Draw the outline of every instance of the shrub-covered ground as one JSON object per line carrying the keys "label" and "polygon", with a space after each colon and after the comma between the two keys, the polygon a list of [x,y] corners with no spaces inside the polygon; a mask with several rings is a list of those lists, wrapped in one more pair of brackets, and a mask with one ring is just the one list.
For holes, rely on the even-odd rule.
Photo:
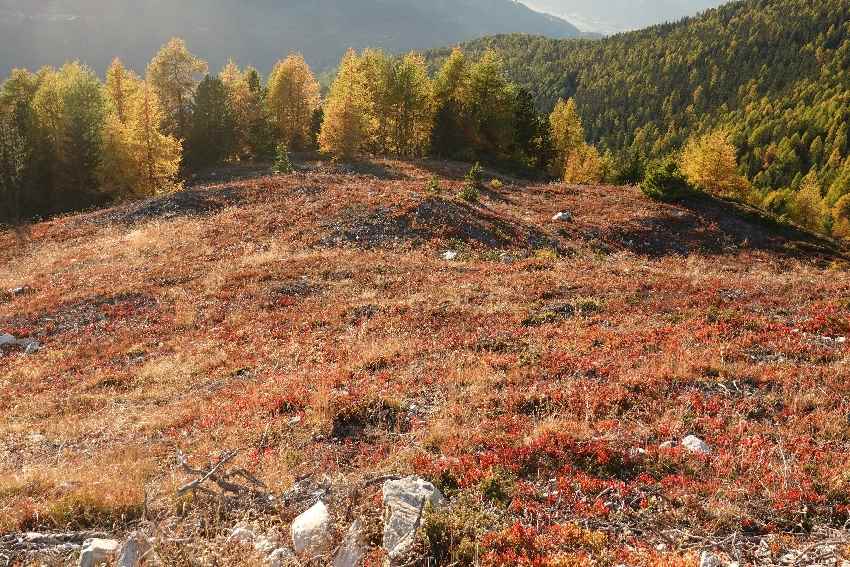
{"label": "shrub-covered ground", "polygon": [[[341,533],[354,516],[380,515],[380,476],[416,473],[439,486],[451,504],[425,516],[418,551],[438,565],[695,565],[704,549],[746,564],[778,564],[793,550],[833,557],[843,554],[850,509],[850,278],[843,256],[831,244],[760,219],[749,211],[703,197],[672,205],[651,202],[637,188],[544,186],[486,174],[477,204],[460,200],[464,164],[379,162],[357,166],[311,165],[292,175],[212,182],[174,196],[36,224],[27,232],[0,234],[0,291],[0,311],[0,332],[39,340],[43,349],[31,355],[12,345],[0,360],[0,532],[91,530],[118,535],[143,525],[160,536],[160,555],[168,564],[257,562],[222,539],[241,520],[285,533],[292,518],[304,510],[291,496],[293,484],[313,483],[326,489]],[[238,449],[235,461],[280,497],[264,507],[249,499],[217,500],[210,495],[176,496],[177,488],[193,479],[177,465],[178,449],[197,467]],[[709,454],[689,453],[679,442],[693,434],[711,446]],[[570,222],[550,220],[560,210],[573,214]]]}

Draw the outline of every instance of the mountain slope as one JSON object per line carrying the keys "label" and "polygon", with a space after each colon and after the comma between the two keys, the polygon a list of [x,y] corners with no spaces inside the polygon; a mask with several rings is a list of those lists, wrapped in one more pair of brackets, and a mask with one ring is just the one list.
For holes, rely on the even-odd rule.
{"label": "mountain slope", "polygon": [[692,16],[704,10],[718,6],[728,0],[608,0],[604,3],[593,0],[524,0],[524,3],[536,10],[558,15],[568,19],[584,30],[602,33],[614,33],[637,29],[665,22],[672,22],[687,16]]}
{"label": "mountain slope", "polygon": [[[299,174],[223,182],[124,206],[35,224],[25,245],[9,231],[0,234],[0,332],[39,341],[41,349],[27,354],[19,345],[0,345],[0,548],[12,565],[57,564],[35,556],[40,542],[74,565],[63,539],[28,533],[92,529],[122,539],[132,530],[156,536],[154,553],[163,565],[253,566],[268,563],[228,535],[238,522],[286,547],[292,519],[322,498],[333,517],[328,533],[336,546],[356,518],[369,528],[370,565],[383,564],[381,480],[414,474],[437,484],[447,498],[446,509],[423,516],[422,541],[407,562],[418,565],[571,565],[694,566],[700,550],[727,554],[744,565],[780,565],[795,550],[809,550],[799,565],[827,564],[815,543],[846,541],[848,492],[848,354],[850,272],[828,267],[842,257],[809,235],[772,226],[708,197],[673,205],[653,203],[634,188],[526,184],[506,177],[474,205],[455,198],[469,164],[379,162],[352,167],[302,164]],[[235,475],[225,480],[274,495],[275,499],[176,491],[198,477],[175,465],[175,453],[182,452],[194,468],[211,467],[232,450],[238,451],[221,471],[244,467],[262,486]],[[703,439],[711,452],[694,453],[680,443],[689,434]],[[429,194],[423,189],[436,174],[443,191]],[[557,211],[571,211],[571,222],[552,221]],[[328,557],[304,564],[330,565]]]}
{"label": "mountain slope", "polygon": [[215,69],[232,56],[267,72],[275,60],[290,51],[302,51],[312,65],[323,68],[336,64],[346,48],[381,47],[394,51],[429,48],[491,34],[521,32],[558,37],[578,36],[578,30],[566,21],[534,11],[513,0],[442,0],[423,2],[416,0],[307,0],[249,0],[241,3],[230,0],[120,0],[105,2],[98,0],[0,0],[0,75],[5,75],[13,66],[35,68],[45,64],[58,64],[76,57],[102,72],[112,56],[120,56],[140,71],[160,45],[174,35],[184,37],[194,51],[208,58]]}
{"label": "mountain slope", "polygon": [[[591,141],[613,150],[635,149],[656,157],[678,149],[691,134],[724,125],[733,130],[745,174],[763,191],[796,189],[805,175],[813,168],[830,205],[850,189],[848,126],[850,119],[850,20],[850,4],[845,0],[748,0],[713,9],[699,17],[594,41],[561,41],[517,35],[487,38],[469,43],[464,48],[475,54],[491,48],[501,53],[513,78],[535,93],[540,109],[550,109],[558,97],[575,97]],[[435,64],[449,51],[431,53]]]}

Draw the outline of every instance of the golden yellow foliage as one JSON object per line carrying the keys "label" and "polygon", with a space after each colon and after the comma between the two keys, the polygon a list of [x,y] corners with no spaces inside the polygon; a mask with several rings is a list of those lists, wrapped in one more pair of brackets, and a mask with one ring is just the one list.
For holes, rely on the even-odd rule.
{"label": "golden yellow foliage", "polygon": [[141,83],[140,78],[133,71],[126,69],[120,59],[115,58],[108,69],[105,83],[107,95],[117,116],[117,119],[122,123],[126,123],[128,111],[132,100],[139,88]]}
{"label": "golden yellow foliage", "polygon": [[821,187],[815,174],[811,173],[804,178],[801,187],[794,196],[794,199],[791,206],[791,213],[795,221],[801,225],[812,230],[820,230],[827,213],[827,209],[824,205]]}
{"label": "golden yellow foliage", "polygon": [[565,101],[560,98],[550,116],[550,127],[552,144],[555,152],[555,157],[551,164],[551,174],[556,177],[563,178],[565,174],[568,161],[573,151],[584,145],[584,129],[576,107],[575,101],[571,99]]}
{"label": "golden yellow foliage", "polygon": [[361,60],[353,50],[349,50],[343,59],[325,105],[325,113],[319,140],[321,151],[336,158],[349,159],[355,157],[360,151],[365,139],[365,133],[368,126],[368,92],[362,72]]}
{"label": "golden yellow foliage", "polygon": [[599,153],[595,147],[582,143],[567,156],[564,173],[564,182],[572,184],[581,184],[585,185],[598,184],[603,179],[603,161]]}
{"label": "golden yellow foliage", "polygon": [[318,108],[320,101],[320,87],[307,63],[300,54],[293,54],[276,64],[269,78],[266,102],[268,110],[280,141],[291,148],[303,148],[307,144],[314,111]]}
{"label": "golden yellow foliage", "polygon": [[184,41],[178,38],[173,38],[163,46],[147,67],[147,81],[159,100],[162,108],[165,132],[182,139],[187,137],[190,124],[192,101],[200,76],[206,73],[208,69],[207,63],[189,52]]}
{"label": "golden yellow foliage", "polygon": [[831,211],[833,222],[833,235],[839,238],[847,239],[850,238],[850,193],[840,198],[833,207]]}
{"label": "golden yellow foliage", "polygon": [[179,140],[160,131],[163,115],[159,100],[150,85],[144,84],[135,97],[128,116],[126,130],[126,142],[129,159],[132,164],[133,192],[139,195],[153,195],[173,191],[176,187],[177,175],[182,157],[182,145]]}
{"label": "golden yellow foliage", "polygon": [[709,193],[725,197],[743,197],[749,184],[737,171],[736,149],[729,139],[729,133],[723,129],[719,129],[705,135],[691,139],[686,145],[681,158],[680,167],[685,176],[694,187]]}

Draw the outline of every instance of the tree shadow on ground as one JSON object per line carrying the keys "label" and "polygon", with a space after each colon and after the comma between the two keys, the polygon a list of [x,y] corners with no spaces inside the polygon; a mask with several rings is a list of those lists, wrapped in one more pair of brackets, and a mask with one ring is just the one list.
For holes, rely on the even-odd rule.
{"label": "tree shadow on ground", "polygon": [[846,251],[838,242],[811,233],[773,218],[750,206],[726,201],[707,195],[696,195],[688,198],[654,216],[641,218],[626,225],[609,227],[602,236],[603,240],[637,254],[656,258],[671,255],[688,256],[692,254],[717,255],[747,250],[766,252],[783,258],[824,262],[848,258]]}

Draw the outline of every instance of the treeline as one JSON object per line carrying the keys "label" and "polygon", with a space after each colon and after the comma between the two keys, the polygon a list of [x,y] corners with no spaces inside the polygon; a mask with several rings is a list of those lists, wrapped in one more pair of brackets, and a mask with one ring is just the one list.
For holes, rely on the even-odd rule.
{"label": "treeline", "polygon": [[[566,41],[519,35],[490,37],[463,45],[470,58],[495,50],[503,60],[511,79],[532,91],[538,110],[549,110],[560,99],[574,98],[590,141],[611,157],[616,169],[626,171],[622,179],[632,179],[646,163],[679,153],[690,140],[717,130],[725,130],[735,148],[739,171],[751,184],[742,198],[815,229],[848,237],[844,212],[850,203],[841,200],[850,192],[850,140],[848,136],[850,105],[850,4],[845,0],[748,0],[730,3],[695,18],[595,41]],[[425,54],[435,69],[450,56],[450,49]]]}
{"label": "treeline", "polygon": [[[575,106],[564,105],[551,117],[537,114],[531,94],[508,80],[497,55],[487,52],[474,61],[455,50],[432,76],[420,54],[393,57],[377,49],[346,53],[324,101],[316,77],[300,55],[291,55],[277,63],[265,83],[256,68],[241,69],[232,61],[217,74],[209,73],[207,63],[191,53],[182,40],[173,39],[160,49],[141,78],[115,59],[102,82],[92,70],[77,62],[33,72],[16,69],[0,88],[0,217],[8,222],[73,210],[110,201],[158,194],[179,188],[180,173],[228,162],[269,159],[274,156],[287,163],[289,151],[319,151],[338,159],[351,159],[363,154],[409,158],[430,155],[485,162],[525,172],[548,170],[559,176],[570,170],[574,178],[600,177],[599,155],[586,146]],[[577,148],[582,159],[569,159]]]}

